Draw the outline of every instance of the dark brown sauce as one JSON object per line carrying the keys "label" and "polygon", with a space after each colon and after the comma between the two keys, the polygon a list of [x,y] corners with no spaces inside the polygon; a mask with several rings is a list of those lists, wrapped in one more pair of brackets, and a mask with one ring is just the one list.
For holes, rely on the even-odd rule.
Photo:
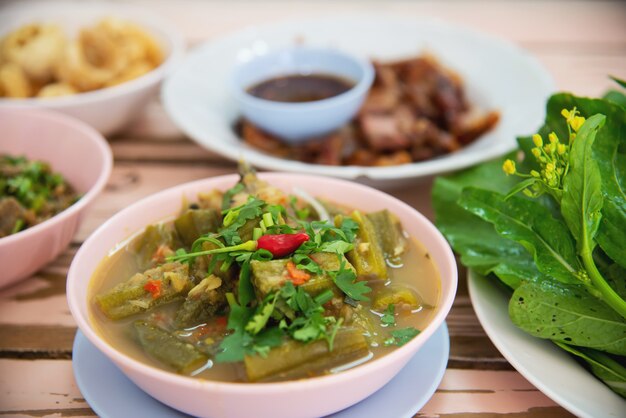
{"label": "dark brown sauce", "polygon": [[272,101],[296,103],[297,102],[309,102],[321,100],[333,97],[343,93],[349,90],[354,86],[354,82],[350,80],[332,75],[322,74],[312,74],[310,75],[290,75],[273,78],[259,83],[248,88],[247,92],[252,95],[259,98]]}

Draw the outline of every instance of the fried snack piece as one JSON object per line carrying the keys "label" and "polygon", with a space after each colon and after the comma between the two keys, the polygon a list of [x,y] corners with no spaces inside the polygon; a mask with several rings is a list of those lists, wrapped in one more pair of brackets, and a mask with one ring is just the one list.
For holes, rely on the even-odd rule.
{"label": "fried snack piece", "polygon": [[106,87],[117,85],[131,80],[139,77],[147,73],[155,67],[146,62],[139,62],[129,66],[129,67],[123,70],[122,72],[105,83]]}
{"label": "fried snack piece", "polygon": [[66,59],[60,61],[57,73],[60,80],[75,87],[81,91],[86,91],[118,84],[141,76],[160,64],[163,58],[161,49],[154,39],[136,25],[116,18],[105,18],[93,27],[82,30],[77,43],[72,43],[66,52]]}
{"label": "fried snack piece", "polygon": [[37,97],[44,98],[50,98],[64,96],[73,95],[79,92],[72,86],[68,84],[64,83],[52,83],[45,86],[37,92]]}
{"label": "fried snack piece", "polygon": [[45,83],[51,80],[56,63],[62,52],[66,43],[65,35],[58,26],[50,24],[31,24],[23,26],[6,36],[0,45],[0,53],[3,62],[13,63],[19,66],[28,78],[34,83]]}
{"label": "fried snack piece", "polygon": [[59,27],[49,24],[32,24],[23,26],[0,40],[0,97],[55,97],[79,93],[116,85],[144,75],[160,64],[165,57],[157,41],[139,26],[118,18],[105,18],[93,26],[82,29],[74,40],[68,42]]}
{"label": "fried snack piece", "polygon": [[161,48],[153,37],[137,25],[127,21],[117,18],[109,17],[101,20],[94,29],[106,35],[117,45],[129,68],[140,63],[148,64],[153,68],[159,65],[163,60],[163,52]]}
{"label": "fried snack piece", "polygon": [[58,80],[74,87],[80,91],[87,91],[101,88],[124,68],[124,63],[115,45],[106,35],[91,29],[81,31],[78,40],[71,42],[64,52],[63,57],[59,62],[56,73]]}
{"label": "fried snack piece", "polygon": [[32,87],[24,72],[19,65],[12,63],[6,63],[0,66],[0,97],[21,98],[26,98],[31,96],[32,92]]}

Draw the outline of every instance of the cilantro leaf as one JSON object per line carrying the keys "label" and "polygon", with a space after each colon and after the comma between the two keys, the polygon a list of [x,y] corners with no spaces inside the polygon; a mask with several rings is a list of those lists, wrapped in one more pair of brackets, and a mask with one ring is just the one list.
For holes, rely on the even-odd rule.
{"label": "cilantro leaf", "polygon": [[233,333],[224,338],[220,344],[220,352],[216,356],[216,362],[233,362],[242,361],[246,352],[246,348],[250,345],[252,340],[251,336],[243,330],[255,310],[238,305],[235,301],[231,293],[227,295],[231,309],[229,314],[227,328],[233,331]]}
{"label": "cilantro leaf", "polygon": [[274,310],[275,304],[278,297],[279,293],[277,293],[272,297],[268,297],[261,306],[258,307],[255,314],[245,326],[245,331],[246,331],[253,335],[258,334],[266,325],[270,317]]}
{"label": "cilantro leaf", "polygon": [[292,282],[288,281],[281,287],[280,292],[282,297],[286,299],[293,297],[295,295],[296,289]]}
{"label": "cilantro leaf", "polygon": [[239,278],[238,288],[238,292],[239,302],[242,306],[247,306],[253,299],[254,301],[255,293],[251,280],[250,267],[250,262],[248,258],[241,266]]}
{"label": "cilantro leaf", "polygon": [[319,252],[330,252],[339,254],[343,254],[353,249],[353,244],[342,240],[334,240],[336,241],[324,242],[320,245],[318,249]]}
{"label": "cilantro leaf", "polygon": [[300,327],[295,330],[292,335],[294,339],[299,341],[306,342],[316,340],[326,331],[325,323],[320,321],[314,321],[310,319]]}
{"label": "cilantro leaf", "polygon": [[351,218],[348,217],[344,217],[340,226],[340,229],[344,232],[347,242],[353,242],[359,229],[359,224]]}
{"label": "cilantro leaf", "polygon": [[233,196],[240,192],[244,190],[244,186],[242,183],[238,183],[230,189],[225,192],[222,199],[222,210],[227,210],[230,206]]}
{"label": "cilantro leaf", "polygon": [[352,270],[346,269],[342,267],[338,272],[329,272],[333,278],[333,280],[337,287],[354,300],[359,301],[369,301],[369,297],[365,296],[365,294],[371,292],[371,288],[363,281],[356,281],[356,275]]}
{"label": "cilantro leaf", "polygon": [[239,330],[225,337],[220,344],[220,352],[215,356],[216,362],[234,362],[243,361],[245,354],[245,345],[244,340],[247,334]]}
{"label": "cilantro leaf", "polygon": [[317,304],[322,305],[323,305],[331,300],[334,296],[332,290],[328,289],[323,292],[317,295],[314,299]]}
{"label": "cilantro leaf", "polygon": [[389,304],[384,312],[382,317],[381,318],[381,323],[387,326],[395,326],[396,322],[395,321],[395,308],[394,304]]}
{"label": "cilantro leaf", "polygon": [[391,338],[385,340],[384,345],[387,346],[393,345],[400,346],[404,345],[421,332],[413,327],[408,327],[406,328],[398,329],[391,332]]}
{"label": "cilantro leaf", "polygon": [[[231,309],[228,320],[227,329],[234,331],[224,338],[220,344],[220,352],[215,356],[216,362],[235,362],[242,361],[246,355],[257,354],[266,355],[271,347],[277,346],[281,344],[284,333],[279,327],[274,327],[263,329],[267,324],[277,297],[276,295],[271,303],[266,304],[256,309],[239,305],[235,302],[233,294],[229,293],[227,297]],[[266,308],[271,304],[271,309]]]}
{"label": "cilantro leaf", "polygon": [[303,270],[310,272],[314,274],[320,274],[320,275],[324,273],[324,271],[318,263],[317,263],[306,254],[299,254],[297,253],[293,255],[292,259],[294,263],[298,269]]}
{"label": "cilantro leaf", "polygon": [[304,208],[295,210],[295,213],[298,219],[304,220],[308,218],[310,215],[310,208],[306,207]]}
{"label": "cilantro leaf", "polygon": [[264,201],[251,197],[246,203],[238,207],[227,210],[224,217],[224,227],[217,235],[222,237],[228,245],[236,245],[242,241],[238,231],[241,227],[245,225],[247,221],[259,218],[263,213],[262,209],[266,204]]}
{"label": "cilantro leaf", "polygon": [[263,357],[266,357],[269,352],[270,348],[278,346],[282,344],[284,336],[284,331],[277,326],[264,330],[255,336],[254,341],[254,345],[252,346],[252,350]]}

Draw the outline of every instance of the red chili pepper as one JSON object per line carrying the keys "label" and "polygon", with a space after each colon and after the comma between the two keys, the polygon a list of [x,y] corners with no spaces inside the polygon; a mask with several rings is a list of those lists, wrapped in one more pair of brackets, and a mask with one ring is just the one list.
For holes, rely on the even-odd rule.
{"label": "red chili pepper", "polygon": [[161,296],[161,290],[162,282],[158,280],[149,280],[143,287],[147,292],[151,293],[153,299],[155,299]]}
{"label": "red chili pepper", "polygon": [[272,253],[276,257],[283,257],[289,255],[299,248],[302,244],[310,239],[309,235],[303,232],[299,233],[291,234],[263,235],[257,241],[257,248],[267,250]]}

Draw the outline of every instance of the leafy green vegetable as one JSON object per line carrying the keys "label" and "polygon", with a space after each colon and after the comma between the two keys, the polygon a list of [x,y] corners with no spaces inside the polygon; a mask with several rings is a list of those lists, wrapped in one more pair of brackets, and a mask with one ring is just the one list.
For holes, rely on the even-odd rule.
{"label": "leafy green vegetable", "polygon": [[[624,356],[626,352],[626,138],[626,110],[622,93],[615,93],[610,100],[581,98],[566,94],[556,94],[549,99],[545,124],[535,136],[518,139],[523,158],[512,152],[505,161],[493,161],[435,181],[433,199],[437,225],[466,265],[482,274],[494,276],[514,290],[509,305],[509,314],[516,325],[532,335],[553,340],[562,348],[586,361],[594,373],[615,391],[624,395]],[[509,176],[498,173],[500,166]]]}
{"label": "leafy green vegetable", "polygon": [[514,178],[501,176],[501,161],[492,161],[453,175],[436,179],[433,190],[433,205],[436,216],[435,223],[461,257],[462,263],[484,275],[495,273],[511,288],[516,288],[521,282],[539,280],[541,275],[534,263],[533,257],[521,244],[500,236],[493,226],[456,204],[465,186],[474,185],[483,189],[506,193],[514,183]]}
{"label": "leafy green vegetable", "polygon": [[557,342],[556,344],[563,349],[572,354],[579,357],[588,363],[593,373],[614,391],[624,397],[626,397],[626,368],[609,356],[597,350],[587,349],[579,347],[575,347]]}
{"label": "leafy green vegetable", "polygon": [[598,166],[592,155],[592,147],[598,129],[602,127],[606,118],[602,115],[594,115],[585,122],[572,146],[570,154],[570,171],[564,181],[564,192],[561,204],[561,212],[578,244],[578,251],[590,253],[595,243],[593,239],[599,226],[603,201],[601,190],[601,180]]}
{"label": "leafy green vegetable", "polygon": [[625,108],[605,100],[576,97],[568,94],[556,94],[549,100],[547,110],[546,125],[540,132],[554,131],[561,137],[567,136],[567,129],[563,126],[560,111],[565,108],[576,108],[582,115],[588,117],[598,113],[606,116],[606,120],[604,125],[597,135],[593,147],[593,155],[596,160],[603,163],[597,164],[601,177],[601,188],[604,200],[602,208],[602,215],[596,239],[601,248],[615,261],[626,267],[626,229],[622,226],[626,224],[626,138],[623,130],[626,125],[626,112]]}
{"label": "leafy green vegetable", "polygon": [[626,88],[626,81],[621,79],[614,76],[610,76],[610,78],[620,85],[621,87]]}
{"label": "leafy green vegetable", "polygon": [[509,304],[509,314],[514,324],[530,334],[538,337],[569,344],[592,348],[620,355],[626,355],[626,324],[619,315],[598,299],[588,295],[586,291],[579,286],[568,286],[553,282],[546,281],[542,283],[528,283],[521,286],[514,291]]}
{"label": "leafy green vegetable", "polygon": [[465,188],[459,201],[459,205],[470,212],[493,224],[500,235],[506,238],[519,242],[531,253],[540,272],[564,283],[575,283],[579,282],[578,276],[579,264],[575,253],[573,240],[565,224],[551,216],[550,211],[537,202],[514,196],[506,200],[499,193],[473,188]]}
{"label": "leafy green vegetable", "polygon": [[605,99],[623,107],[625,107],[626,105],[626,95],[618,91],[614,90],[610,90],[604,95],[604,99]]}

